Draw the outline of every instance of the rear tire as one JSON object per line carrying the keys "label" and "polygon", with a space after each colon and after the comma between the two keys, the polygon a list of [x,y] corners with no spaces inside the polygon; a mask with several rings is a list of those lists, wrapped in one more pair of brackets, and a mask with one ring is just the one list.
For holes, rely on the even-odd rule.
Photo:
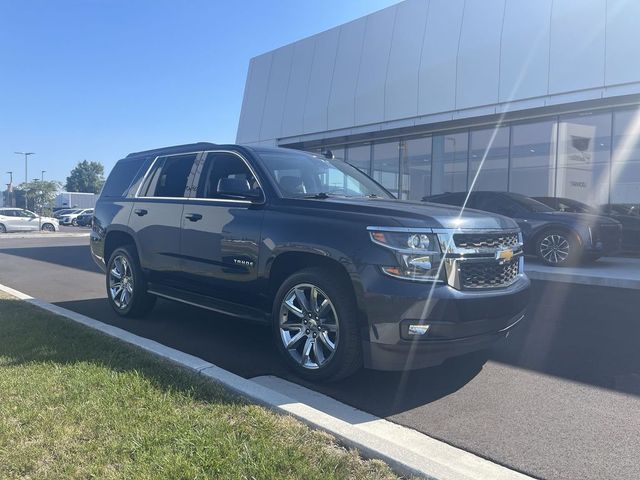
{"label": "rear tire", "polygon": [[345,280],[337,279],[337,275],[329,269],[319,268],[310,268],[299,271],[287,278],[280,287],[275,297],[272,315],[273,336],[278,350],[289,367],[299,376],[309,381],[335,381],[349,376],[356,372],[362,365],[361,341],[358,326],[358,312],[354,296],[349,284]]}
{"label": "rear tire", "polygon": [[107,296],[110,305],[119,316],[132,318],[145,316],[153,309],[157,297],[147,292],[147,283],[139,263],[134,247],[126,245],[116,249],[111,255],[107,264],[106,277]]}

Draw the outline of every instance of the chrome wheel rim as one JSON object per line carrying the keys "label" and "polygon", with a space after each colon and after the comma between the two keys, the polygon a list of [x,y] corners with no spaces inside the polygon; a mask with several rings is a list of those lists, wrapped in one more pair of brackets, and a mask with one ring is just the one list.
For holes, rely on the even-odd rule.
{"label": "chrome wheel rim", "polygon": [[566,261],[570,252],[570,243],[565,236],[556,234],[552,234],[543,238],[540,244],[540,253],[543,258],[550,263],[559,264]]}
{"label": "chrome wheel rim", "polygon": [[113,260],[109,274],[109,290],[110,296],[114,304],[120,309],[126,309],[130,303],[133,295],[134,285],[134,281],[131,267],[126,257],[122,255],[118,255]]}
{"label": "chrome wheel rim", "polygon": [[51,232],[55,230],[53,226],[49,224],[45,224],[42,228],[42,230],[46,231]]}
{"label": "chrome wheel rim", "polygon": [[313,370],[325,366],[331,359],[335,353],[339,338],[339,321],[334,305],[326,294],[316,286],[311,284],[298,284],[289,290],[281,303],[279,323],[280,335],[284,347],[293,360],[304,368]]}

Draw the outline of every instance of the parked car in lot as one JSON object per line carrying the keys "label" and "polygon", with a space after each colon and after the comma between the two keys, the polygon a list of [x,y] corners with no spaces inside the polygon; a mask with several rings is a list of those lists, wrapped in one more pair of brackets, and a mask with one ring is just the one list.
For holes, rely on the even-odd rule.
{"label": "parked car in lot", "polygon": [[60,216],[59,221],[61,225],[69,225],[78,226],[78,217],[85,214],[93,214],[94,209],[79,209],[72,212],[64,214]]}
{"label": "parked car in lot", "polygon": [[77,210],[80,210],[78,209],[58,209],[60,210],[55,210],[53,213],[53,217],[57,219],[58,219],[63,215],[72,213]]}
{"label": "parked car in lot", "polygon": [[41,217],[30,211],[24,209],[12,208],[0,208],[0,234],[9,232],[32,231],[41,231],[53,232],[59,230],[59,224],[57,219],[48,217]]}
{"label": "parked car in lot", "polygon": [[571,199],[560,197],[534,197],[534,198],[557,211],[573,213],[582,213],[607,216],[619,222],[622,226],[622,239],[621,244],[622,250],[636,252],[640,251],[640,216],[633,214],[633,208],[625,206],[607,204],[594,207],[584,203]]}
{"label": "parked car in lot", "polygon": [[507,217],[469,210],[460,217],[458,208],[398,200],[371,178],[345,162],[293,150],[231,145],[195,144],[132,154],[115,164],[97,203],[91,235],[91,255],[106,273],[107,296],[113,309],[122,317],[145,315],[158,296],[273,325],[273,339],[286,362],[300,375],[311,380],[343,378],[362,366],[378,369],[401,370],[438,364],[450,357],[483,348],[504,337],[523,318],[530,284],[523,271],[522,244],[518,225]]}
{"label": "parked car in lot", "polygon": [[[612,254],[620,250],[622,225],[618,222],[609,218],[595,215],[559,212],[538,201],[520,194],[504,192],[478,191],[470,194],[466,205],[468,208],[501,214],[514,219],[522,230],[525,253],[535,255],[545,264],[553,266],[575,265],[582,260],[593,261],[606,254]],[[462,207],[468,194],[464,192],[455,192],[436,195],[425,198],[425,201]]]}
{"label": "parked car in lot", "polygon": [[86,211],[88,212],[82,214],[77,217],[76,222],[77,226],[91,226],[93,215],[93,209],[89,211]]}

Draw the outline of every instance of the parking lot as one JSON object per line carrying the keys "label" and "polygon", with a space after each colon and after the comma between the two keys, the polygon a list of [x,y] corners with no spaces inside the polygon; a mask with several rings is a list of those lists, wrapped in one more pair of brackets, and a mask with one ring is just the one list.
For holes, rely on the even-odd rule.
{"label": "parking lot", "polygon": [[[640,449],[640,323],[638,319],[640,293],[636,290],[534,280],[529,318],[506,342],[491,349],[486,360],[479,355],[453,360],[439,367],[404,374],[363,371],[344,382],[322,385],[306,385],[348,404],[406,426],[535,477],[577,479],[640,478],[637,454]],[[247,378],[273,374],[300,383],[280,364],[268,329],[168,301],[159,301],[150,317],[142,320],[123,320],[112,312],[105,299],[104,278],[90,258],[86,238],[53,238],[13,239],[9,236],[0,241],[0,283],[71,310],[120,327],[207,360]]]}

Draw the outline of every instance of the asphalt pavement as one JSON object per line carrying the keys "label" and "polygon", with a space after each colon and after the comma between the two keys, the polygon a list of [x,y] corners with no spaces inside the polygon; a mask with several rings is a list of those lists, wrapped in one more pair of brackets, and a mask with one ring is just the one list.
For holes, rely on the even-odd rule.
{"label": "asphalt pavement", "polygon": [[484,355],[472,355],[447,362],[439,367],[406,373],[363,371],[344,382],[322,385],[304,384],[283,367],[271,342],[270,329],[161,299],[148,319],[125,320],[113,314],[105,299],[104,277],[90,259],[86,238],[4,239],[0,243],[0,283],[37,297],[197,356],[247,378],[265,375],[276,375],[312,388],[353,406],[417,430],[491,460],[536,477],[552,479],[640,479],[640,316],[640,291],[534,280],[529,317],[509,338]]}

